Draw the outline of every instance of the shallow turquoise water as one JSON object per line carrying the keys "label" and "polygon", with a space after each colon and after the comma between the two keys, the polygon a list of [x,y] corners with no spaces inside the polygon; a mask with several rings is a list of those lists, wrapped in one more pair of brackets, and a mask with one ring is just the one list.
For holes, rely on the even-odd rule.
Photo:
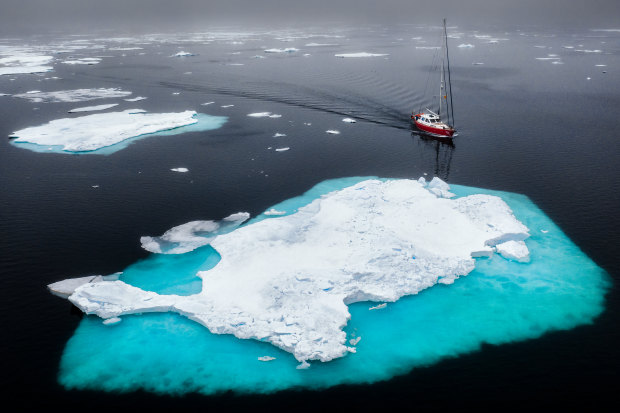
{"label": "shallow turquoise water", "polygon": [[155,136],[166,136],[177,135],[190,132],[198,132],[211,130],[220,128],[226,122],[228,118],[224,116],[215,116],[199,113],[194,117],[199,121],[193,124],[149,134],[141,135],[121,141],[116,144],[100,148],[96,150],[75,152],[63,149],[63,145],[41,145],[25,142],[18,142],[14,139],[9,140],[15,146],[36,152],[45,153],[82,154],[86,154],[109,155],[125,148],[129,145],[136,141]]}
{"label": "shallow turquoise water", "polygon": [[[68,342],[61,360],[59,382],[68,388],[126,391],[141,389],[160,393],[179,394],[190,392],[210,394],[230,390],[243,393],[266,393],[294,387],[322,388],[344,383],[371,383],[407,373],[413,368],[478,350],[483,343],[499,344],[536,338],[549,331],[567,329],[592,322],[603,310],[605,293],[609,285],[607,274],[593,262],[535,205],[524,195],[452,185],[452,191],[459,196],[480,193],[498,195],[508,203],[517,217],[530,228],[532,236],[526,241],[531,253],[531,262],[526,264],[510,261],[498,256],[478,259],[474,271],[451,285],[437,285],[414,296],[405,297],[381,310],[368,311],[375,303],[357,303],[350,306],[351,320],[345,329],[350,337],[361,336],[356,353],[328,363],[313,362],[308,370],[296,370],[297,362],[291,355],[263,342],[238,339],[232,336],[211,334],[207,329],[179,315],[166,313],[125,316],[120,324],[104,326],[98,317],[86,316]],[[121,278],[128,283],[160,293],[191,294],[200,290],[200,281],[194,273],[214,266],[219,258],[215,250],[208,246],[180,256],[154,255],[127,268]],[[356,177],[325,181],[301,196],[284,201],[272,208],[290,213],[325,193],[348,186],[367,178]],[[259,362],[257,358],[266,355],[277,358],[273,362]],[[261,214],[256,220],[269,218]]]}

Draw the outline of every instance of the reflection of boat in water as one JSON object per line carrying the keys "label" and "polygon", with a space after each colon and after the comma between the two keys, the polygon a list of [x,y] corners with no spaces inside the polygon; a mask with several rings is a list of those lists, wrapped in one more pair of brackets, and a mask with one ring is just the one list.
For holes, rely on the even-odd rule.
{"label": "reflection of boat in water", "polygon": [[[439,108],[437,113],[427,109],[418,113],[412,113],[411,118],[413,123],[421,133],[425,133],[432,136],[443,138],[451,138],[455,135],[453,111],[448,48],[447,39],[446,21],[444,18],[443,25],[442,45],[440,49],[441,58],[440,81]],[[445,116],[443,116],[446,121],[442,120],[442,108]]]}
{"label": "reflection of boat in water", "polygon": [[412,135],[417,135],[419,138],[418,143],[423,146],[425,150],[424,152],[432,150],[434,153],[434,166],[433,175],[436,176],[445,181],[449,180],[450,169],[453,153],[455,149],[455,146],[451,138],[440,138],[416,131],[412,131]]}

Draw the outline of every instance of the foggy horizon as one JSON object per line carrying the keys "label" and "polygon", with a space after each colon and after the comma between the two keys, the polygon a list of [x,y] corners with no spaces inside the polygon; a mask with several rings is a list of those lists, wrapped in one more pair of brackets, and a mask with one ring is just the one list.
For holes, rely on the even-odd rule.
{"label": "foggy horizon", "polygon": [[193,31],[221,27],[263,28],[282,29],[307,25],[313,27],[331,25],[394,24],[438,24],[444,16],[451,25],[487,28],[492,27],[502,28],[534,27],[591,29],[596,28],[617,29],[620,6],[616,0],[601,0],[569,2],[558,0],[525,0],[518,2],[499,2],[486,0],[473,0],[465,3],[454,0],[441,0],[430,3],[420,1],[390,0],[379,2],[367,0],[351,1],[336,1],[316,0],[311,3],[276,0],[251,1],[247,0],[219,0],[204,2],[196,0],[136,0],[129,2],[113,0],[104,3],[91,0],[21,0],[5,0],[0,18],[1,35],[39,34],[54,31],[70,33],[84,33],[103,30],[117,30],[126,32]]}

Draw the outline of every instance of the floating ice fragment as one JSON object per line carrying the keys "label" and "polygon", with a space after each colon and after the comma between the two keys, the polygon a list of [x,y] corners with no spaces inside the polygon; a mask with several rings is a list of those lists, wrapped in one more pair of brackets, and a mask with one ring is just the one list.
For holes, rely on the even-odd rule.
{"label": "floating ice fragment", "polygon": [[133,93],[117,88],[94,88],[92,89],[84,89],[66,90],[51,92],[45,92],[33,91],[21,94],[12,95],[16,97],[29,100],[33,102],[76,102],[108,98],[118,98],[127,96]]}
{"label": "floating ice fragment", "polygon": [[76,108],[69,110],[68,113],[86,112],[95,111],[99,111],[107,109],[114,107],[118,105],[117,103],[113,104],[108,104],[93,106],[84,107]]}
{"label": "floating ice fragment", "polygon": [[77,288],[85,284],[106,281],[111,281],[118,280],[121,274],[121,272],[104,276],[99,275],[85,276],[87,277],[72,278],[56,282],[48,285],[48,289],[52,294],[63,298],[67,298],[74,293]]}
{"label": "floating ice fragment", "polygon": [[356,123],[356,120],[351,118],[343,118],[342,121],[346,123]]}
{"label": "floating ice fragment", "polygon": [[272,118],[280,118],[283,116],[279,114],[272,114],[267,117]]}
{"label": "floating ice fragment", "polygon": [[97,189],[95,188],[99,188],[99,185],[92,185],[91,187]]}
{"label": "floating ice fragment", "polygon": [[476,47],[472,44],[461,44],[456,47],[460,48],[472,48]]}
{"label": "floating ice fragment", "polygon": [[180,167],[176,168],[172,168],[169,170],[176,172],[185,173],[189,171],[189,169],[184,167]]}
{"label": "floating ice fragment", "polygon": [[11,56],[0,58],[0,75],[5,75],[26,74],[47,72],[53,70],[53,66],[46,66],[53,60],[53,56],[41,55],[26,53],[18,53]]}
{"label": "floating ice fragment", "polygon": [[144,236],[140,238],[142,248],[150,252],[164,254],[183,254],[210,243],[218,236],[230,232],[247,220],[251,216],[247,213],[241,212],[229,216],[218,222],[209,220],[207,221],[192,221],[175,227],[165,232],[162,236],[158,237]]}
{"label": "floating ice fragment", "polygon": [[310,363],[304,360],[295,368],[299,370],[304,370],[310,368]]}
{"label": "floating ice fragment", "polygon": [[101,59],[102,58],[81,58],[77,59],[67,60],[60,62],[64,64],[77,65],[94,65],[100,63]]}
{"label": "floating ice fragment", "polygon": [[524,241],[517,241],[511,240],[506,242],[502,243],[496,245],[496,251],[504,257],[504,258],[514,260],[520,262],[528,262],[530,258],[529,251]]}
{"label": "floating ice fragment", "polygon": [[358,344],[361,339],[361,336],[358,336],[358,337],[350,339],[349,341],[350,345],[354,346]]}
{"label": "floating ice fragment", "polygon": [[283,147],[281,148],[276,148],[275,151],[278,152],[287,151],[291,148],[287,147]]}
{"label": "floating ice fragment", "polygon": [[541,229],[540,231],[543,233],[545,233],[545,234],[549,232],[550,231]]}
{"label": "floating ice fragment", "polygon": [[272,49],[267,49],[263,51],[266,53],[293,53],[299,51],[299,49],[293,48],[286,48],[282,49],[276,48],[270,48]]}
{"label": "floating ice fragment", "polygon": [[271,112],[257,112],[255,113],[251,113],[246,116],[259,118],[262,117],[269,117],[271,114]]}
{"label": "floating ice fragment", "polygon": [[390,54],[382,54],[363,52],[359,52],[357,53],[356,53],[335,54],[335,57],[344,58],[353,58],[372,57],[376,57],[387,56]]}
{"label": "floating ice fragment", "polygon": [[234,107],[234,104],[227,104],[229,105],[225,105],[219,106],[222,108],[227,108]]}
{"label": "floating ice fragment", "polygon": [[596,49],[595,50],[589,49],[575,49],[576,52],[587,53],[602,53],[602,50]]}
{"label": "floating ice fragment", "polygon": [[276,133],[272,136],[275,138],[280,137],[285,137],[288,135],[281,133]]}
{"label": "floating ice fragment", "polygon": [[205,106],[210,105],[216,103],[213,101],[209,101],[211,102],[207,102],[200,104],[203,106]]}
{"label": "floating ice fragment", "polygon": [[321,47],[334,46],[338,46],[338,44],[330,43],[316,43],[312,42],[314,43],[308,43],[304,45],[307,47]]}
{"label": "floating ice fragment", "polygon": [[142,96],[138,96],[134,98],[131,98],[123,99],[128,102],[135,102],[147,99],[147,98]]}
{"label": "floating ice fragment", "polygon": [[106,319],[101,322],[105,325],[114,325],[119,323],[123,320],[121,318],[117,317],[113,317],[111,318]]}
{"label": "floating ice fragment", "polygon": [[195,56],[195,54],[189,52],[181,51],[171,56],[172,57],[184,57]]}
{"label": "floating ice fragment", "polygon": [[180,95],[180,92],[172,92],[172,95]]}
{"label": "floating ice fragment", "polygon": [[341,133],[337,130],[327,130],[326,133],[331,134],[339,134]]}
{"label": "floating ice fragment", "polygon": [[267,356],[262,356],[257,358],[259,359],[257,360],[264,362],[266,362],[271,361],[276,359],[275,357]]}
{"label": "floating ice fragment", "polygon": [[383,303],[378,305],[370,307],[369,310],[374,310],[383,309],[387,307],[387,303]]}

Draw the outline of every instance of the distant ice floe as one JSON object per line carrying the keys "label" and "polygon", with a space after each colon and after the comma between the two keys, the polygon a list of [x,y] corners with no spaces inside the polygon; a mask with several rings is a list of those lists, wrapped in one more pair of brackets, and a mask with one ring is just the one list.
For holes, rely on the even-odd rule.
{"label": "distant ice floe", "polygon": [[9,136],[17,142],[49,146],[59,146],[65,151],[77,152],[92,151],[115,144],[130,138],[176,128],[196,123],[196,111],[187,111],[176,113],[148,113],[140,109],[130,109],[120,112],[113,112],[98,114],[93,114],[75,118],[67,118],[54,120],[42,125],[18,130]]}
{"label": "distant ice floe", "polygon": [[286,48],[282,49],[276,48],[270,48],[272,49],[268,49],[264,50],[264,53],[293,53],[299,51],[299,49],[295,48]]}
{"label": "distant ice floe", "polygon": [[167,231],[161,237],[142,236],[140,240],[143,249],[153,253],[168,254],[182,254],[211,243],[217,236],[225,234],[235,229],[249,218],[250,214],[246,212],[240,212],[231,215],[220,221],[192,221],[175,227]]}
{"label": "distant ice floe", "polygon": [[[239,338],[265,341],[292,354],[299,362],[306,363],[310,360],[330,361],[356,351],[349,344],[344,328],[351,317],[348,304],[365,301],[377,301],[376,310],[406,295],[415,294],[438,283],[451,284],[458,278],[469,274],[475,267],[474,257],[493,254],[496,245],[522,241],[529,237],[529,229],[515,218],[510,208],[500,197],[478,194],[452,199],[439,197],[428,189],[431,185],[422,180],[367,180],[325,195],[300,208],[294,214],[262,220],[226,233],[214,221],[197,221],[174,228],[159,238],[143,237],[141,241],[149,250],[183,251],[192,249],[209,242],[222,258],[215,267],[197,274],[202,280],[202,290],[192,295],[160,294],[133,286],[119,280],[82,284],[68,299],[84,312],[108,319],[128,314],[174,311],[220,334],[232,334]],[[445,187],[446,183],[435,181],[434,188]]]}
{"label": "distant ice floe", "polygon": [[114,107],[118,105],[118,103],[113,103],[115,104],[108,104],[93,106],[84,107],[76,108],[69,110],[68,113],[87,112],[95,111],[99,111],[107,109]]}
{"label": "distant ice floe", "polygon": [[340,131],[336,130],[326,130],[326,133],[331,134],[340,134]]}
{"label": "distant ice floe", "polygon": [[370,307],[369,306],[369,310],[374,310],[383,309],[387,307],[387,303],[383,303],[378,305]]}
{"label": "distant ice floe", "polygon": [[602,53],[602,50],[596,49],[575,49],[576,52],[587,53]]}
{"label": "distant ice floe", "polygon": [[276,359],[275,357],[267,356],[262,356],[257,358],[259,359],[257,360],[264,362],[272,361]]}
{"label": "distant ice floe", "polygon": [[184,167],[180,167],[176,168],[171,168],[170,170],[175,172],[184,173],[189,172],[189,169]]}
{"label": "distant ice floe", "polygon": [[349,123],[356,123],[356,120],[351,118],[344,118],[343,117],[342,122]]}
{"label": "distant ice floe", "polygon": [[305,44],[306,47],[323,47],[334,46],[338,46],[338,44],[330,43],[313,43],[315,42],[311,43]]}
{"label": "distant ice floe", "polygon": [[287,151],[291,148],[287,147],[283,147],[281,148],[276,148],[275,151],[278,152]]}
{"label": "distant ice floe", "polygon": [[416,46],[416,49],[427,50],[435,50],[441,48],[438,46]]}
{"label": "distant ice floe", "polygon": [[229,104],[227,105],[222,105],[219,107],[223,108],[227,108],[234,107],[234,104]]}
{"label": "distant ice floe", "polygon": [[376,57],[389,56],[389,54],[382,54],[363,52],[360,52],[356,53],[335,54],[334,57],[345,58],[355,58],[372,57]]}
{"label": "distant ice floe", "polygon": [[141,47],[112,47],[107,49],[107,50],[114,51],[128,51],[139,50],[143,50],[143,48]]}
{"label": "distant ice floe", "polygon": [[251,113],[247,115],[248,117],[261,118],[267,117],[272,118],[279,118],[283,115],[275,114],[271,113],[273,112],[258,112],[254,113]]}
{"label": "distant ice floe", "polygon": [[195,56],[195,54],[193,53],[188,52],[184,51],[181,51],[171,56],[172,57],[186,57]]}
{"label": "distant ice floe", "polygon": [[47,72],[53,70],[53,66],[47,66],[53,61],[53,56],[41,55],[29,53],[25,53],[18,53],[5,57],[0,58],[0,75],[5,75],[26,74]]}
{"label": "distant ice floe", "polygon": [[285,137],[288,135],[281,133],[276,133],[272,136],[275,138],[280,137]]}
{"label": "distant ice floe", "polygon": [[207,102],[200,104],[203,106],[205,106],[210,105],[216,103],[213,101],[209,101],[211,102]]}
{"label": "distant ice floe", "polygon": [[134,98],[128,98],[124,99],[125,101],[130,102],[135,102],[144,100],[148,99],[146,98],[148,97],[138,96]]}
{"label": "distant ice floe", "polygon": [[456,47],[460,48],[472,48],[476,47],[472,44],[461,44]]}
{"label": "distant ice floe", "polygon": [[102,59],[100,58],[77,58],[79,59],[74,59],[62,61],[61,63],[65,64],[76,65],[94,65],[100,63]]}
{"label": "distant ice floe", "polygon": [[45,102],[77,102],[100,99],[107,98],[121,98],[132,94],[132,92],[122,90],[118,88],[98,88],[96,89],[84,89],[66,90],[51,92],[32,91],[20,94],[12,95],[15,97],[29,100],[36,103]]}

